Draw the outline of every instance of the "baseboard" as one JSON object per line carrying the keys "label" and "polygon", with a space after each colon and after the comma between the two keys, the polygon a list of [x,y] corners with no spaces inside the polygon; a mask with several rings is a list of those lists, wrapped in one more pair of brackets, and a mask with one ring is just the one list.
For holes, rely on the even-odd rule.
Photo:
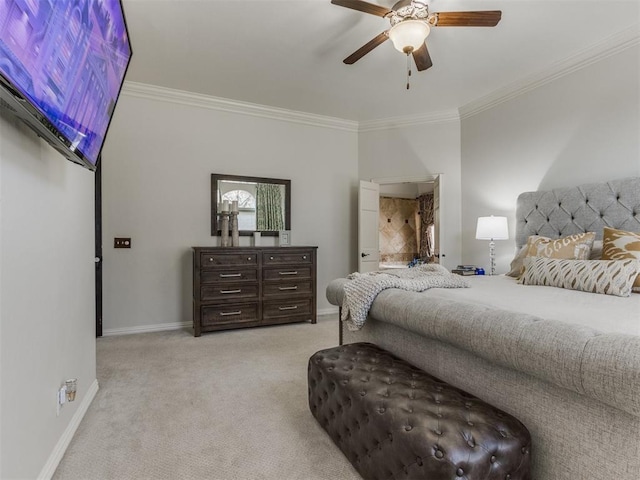
{"label": "baseboard", "polygon": [[[178,330],[186,328],[192,328],[192,322],[177,322],[171,323],[139,326],[110,329],[103,330],[103,336],[111,336],[144,333],[156,332],[174,330]],[[317,311],[317,316],[333,315],[338,313],[338,307],[329,307],[331,308],[319,309]]]}
{"label": "baseboard", "polygon": [[318,309],[317,312],[317,316],[321,316],[332,315],[338,314],[339,310],[337,306],[335,307],[331,307],[323,309]]}
{"label": "baseboard", "polygon": [[48,480],[52,478],[76,431],[99,389],[98,382],[96,378],[91,385],[67,427],[60,438],[40,473],[37,478],[40,480]]}
{"label": "baseboard", "polygon": [[178,330],[192,327],[192,322],[176,322],[172,323],[168,323],[149,325],[108,329],[103,330],[103,336],[108,336],[123,335],[143,333],[157,332],[161,331]]}

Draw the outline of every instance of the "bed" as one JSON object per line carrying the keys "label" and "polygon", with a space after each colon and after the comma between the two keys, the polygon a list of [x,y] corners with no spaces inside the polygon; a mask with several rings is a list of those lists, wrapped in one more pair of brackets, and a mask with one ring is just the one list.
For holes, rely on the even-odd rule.
{"label": "bed", "polygon": [[[499,275],[492,277],[467,277],[471,288],[433,289],[418,293],[395,289],[384,290],[374,299],[363,329],[350,331],[340,322],[341,343],[365,341],[374,343],[453,385],[469,392],[517,417],[528,427],[533,439],[533,478],[541,480],[638,480],[640,476],[640,292],[626,297],[603,295],[554,287],[519,285],[514,278]],[[519,250],[532,234],[556,238],[587,231],[595,232],[598,241],[605,226],[640,233],[640,177],[624,179],[544,192],[530,192],[520,195],[517,202],[516,244]],[[336,279],[327,286],[327,298],[334,305],[342,306],[346,279]]]}

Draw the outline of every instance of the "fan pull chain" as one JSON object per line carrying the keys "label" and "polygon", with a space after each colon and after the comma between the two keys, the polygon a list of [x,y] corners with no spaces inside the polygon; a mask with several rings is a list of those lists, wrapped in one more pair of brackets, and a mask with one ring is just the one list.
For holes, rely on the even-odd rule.
{"label": "fan pull chain", "polygon": [[411,67],[410,52],[408,52],[407,55],[407,80],[406,89],[409,90],[410,88],[410,78],[412,73],[411,71]]}

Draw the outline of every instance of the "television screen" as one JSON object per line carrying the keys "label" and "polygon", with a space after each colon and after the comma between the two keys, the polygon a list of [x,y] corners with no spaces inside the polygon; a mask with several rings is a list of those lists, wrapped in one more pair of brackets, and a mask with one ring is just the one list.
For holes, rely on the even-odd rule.
{"label": "television screen", "polygon": [[70,159],[93,170],[96,166],[131,56],[131,51],[126,24],[120,0],[0,0],[0,65],[1,85],[15,96],[23,96],[19,100],[31,104],[24,110],[29,110],[37,122],[27,119],[27,123],[51,143],[62,143],[54,146],[60,150],[67,149]]}

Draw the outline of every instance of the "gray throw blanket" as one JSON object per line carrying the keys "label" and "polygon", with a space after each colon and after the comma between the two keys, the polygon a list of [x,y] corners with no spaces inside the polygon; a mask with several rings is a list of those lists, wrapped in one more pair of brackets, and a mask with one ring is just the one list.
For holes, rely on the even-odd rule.
{"label": "gray throw blanket", "polygon": [[445,268],[437,264],[427,264],[405,269],[394,269],[365,273],[353,273],[348,276],[351,281],[344,284],[344,298],[342,306],[342,316],[341,320],[346,322],[349,330],[354,331],[362,328],[371,306],[377,295],[383,290],[390,288],[396,288],[409,291],[420,292],[432,288],[465,288],[470,286],[461,276],[452,274]]}

